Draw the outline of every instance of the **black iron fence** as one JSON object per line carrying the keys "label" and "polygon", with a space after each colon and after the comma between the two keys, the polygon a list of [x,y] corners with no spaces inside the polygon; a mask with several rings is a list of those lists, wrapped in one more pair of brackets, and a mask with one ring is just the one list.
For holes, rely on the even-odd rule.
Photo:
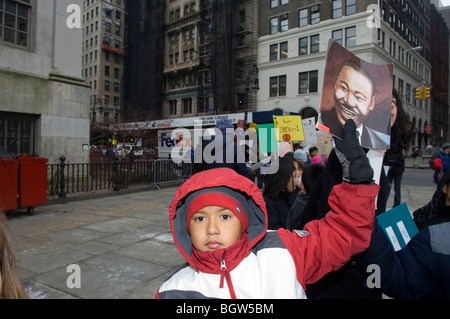
{"label": "black iron fence", "polygon": [[47,188],[48,196],[55,198],[55,197],[64,198],[68,195],[100,191],[117,191],[133,187],[144,186],[154,186],[159,189],[160,185],[170,183],[182,182],[190,178],[192,174],[192,164],[188,163],[176,164],[170,159],[123,161],[117,158],[111,162],[75,163],[67,164],[65,158],[61,156],[59,164],[47,164]]}

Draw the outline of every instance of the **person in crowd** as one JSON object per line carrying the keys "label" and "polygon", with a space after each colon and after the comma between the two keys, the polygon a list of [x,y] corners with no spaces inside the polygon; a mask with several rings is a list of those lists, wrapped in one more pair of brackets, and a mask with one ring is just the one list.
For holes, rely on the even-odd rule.
{"label": "person in crowd", "polygon": [[268,229],[275,230],[282,228],[286,228],[286,220],[290,209],[298,194],[298,182],[304,168],[303,164],[292,157],[284,157],[279,159],[279,170],[274,174],[269,174],[265,176],[264,186],[265,185],[263,193],[268,215]]}
{"label": "person in crowd", "polygon": [[[355,299],[359,298],[364,299],[378,299],[382,297],[381,289],[368,289],[365,284],[365,279],[358,270],[356,257],[351,259],[346,265],[337,271],[329,274],[316,283],[307,288],[308,298],[315,299],[331,299],[342,298]],[[328,200],[328,195],[333,187],[342,181],[342,166],[334,150],[333,149],[328,158],[326,168],[324,172],[319,178],[310,194],[310,198],[304,209],[300,228],[304,227],[311,220],[323,218],[326,214],[329,207]],[[402,144],[397,140],[402,139],[408,141],[411,135],[409,120],[405,117],[401,116],[395,120],[391,130],[392,138],[390,142]],[[377,199],[376,212],[377,215],[385,212],[388,198],[388,191],[389,187],[384,169],[381,173],[379,182],[380,188]],[[392,109],[391,111],[391,123],[392,121]],[[406,132],[403,128],[409,128]],[[396,95],[393,90],[393,97]]]}
{"label": "person in crowd", "polygon": [[362,271],[369,265],[378,265],[381,278],[380,283],[381,290],[390,297],[397,298],[427,298],[450,299],[450,174],[449,170],[442,178],[433,198],[438,197],[435,217],[428,220],[422,225],[422,229],[410,240],[406,247],[394,253],[392,246],[384,232],[379,225],[375,223],[370,246],[358,263]]}
{"label": "person in crowd", "polygon": [[[250,169],[246,164],[244,150],[240,147],[237,144],[234,140],[234,127],[230,120],[226,119],[219,119],[216,124],[216,132],[209,142],[204,145],[203,150],[203,166],[205,170],[223,167],[230,168],[234,170],[238,173],[252,180],[254,178],[255,172]],[[217,134],[222,134],[222,145],[218,145],[217,140]],[[231,149],[233,152],[233,157],[227,154]]]}
{"label": "person in crowd", "polygon": [[444,143],[441,148],[441,150],[435,153],[432,157],[429,162],[430,167],[434,170],[434,176],[433,174],[434,183],[439,184],[439,181],[443,174],[445,174],[450,167],[450,143]]}
{"label": "person in crowd", "polygon": [[6,218],[3,212],[0,211],[0,299],[28,299],[28,296],[20,284],[13,245]]}
{"label": "person in crowd", "polygon": [[314,185],[325,169],[325,166],[319,163],[312,163],[304,168],[301,176],[300,177],[300,187],[303,193],[297,196],[289,211],[288,216],[286,222],[286,229],[292,230],[296,229],[300,229],[299,225],[302,223],[302,216],[305,206],[309,199],[309,195]]}
{"label": "person in crowd", "polygon": [[318,155],[315,155],[315,156],[311,158],[311,163],[316,163],[314,164],[321,163],[322,165],[322,157]]}
{"label": "person in crowd", "polygon": [[298,160],[300,160],[307,165],[308,165],[308,161],[309,159],[306,152],[304,150],[300,149],[299,149],[294,152],[293,157]]}
{"label": "person in crowd", "polygon": [[431,201],[424,206],[420,208],[413,212],[413,217],[416,224],[419,230],[432,225],[443,222],[450,221],[450,208],[448,204],[449,199],[446,190],[448,191],[449,186],[446,186],[450,180],[450,171],[447,171],[443,176],[437,186],[436,190],[432,197]]}
{"label": "person in crowd", "polygon": [[414,167],[418,168],[420,164],[420,148],[417,144],[416,146],[412,147],[412,152],[411,156],[413,159],[413,163]]}
{"label": "person in crowd", "polygon": [[313,146],[309,148],[309,157],[312,159],[314,156],[319,155],[318,152],[318,148],[315,146]]}
{"label": "person in crowd", "polygon": [[169,208],[170,223],[175,245],[188,264],[176,272],[160,286],[155,298],[162,299],[213,298],[236,299],[305,298],[305,284],[317,281],[325,274],[340,267],[353,255],[366,249],[369,243],[375,212],[374,201],[379,187],[373,184],[373,171],[365,154],[356,142],[356,127],[353,122],[348,125],[345,140],[337,145],[347,173],[342,176],[346,182],[335,186],[330,196],[331,213],[322,220],[309,223],[303,231],[292,232],[285,229],[268,232],[266,208],[262,194],[254,183],[230,169],[224,168],[209,170],[196,174],[179,188]]}
{"label": "person in crowd", "polygon": [[403,153],[407,151],[411,142],[412,142],[414,132],[413,128],[413,124],[409,119],[408,115],[404,110],[401,98],[396,89],[393,90],[391,117],[391,144],[384,157],[383,162],[383,166],[388,166],[389,168],[387,175],[388,188],[386,198],[389,198],[392,183],[394,183],[394,190],[395,194],[393,207],[397,206],[401,204],[401,182],[404,170],[405,170],[405,159]]}

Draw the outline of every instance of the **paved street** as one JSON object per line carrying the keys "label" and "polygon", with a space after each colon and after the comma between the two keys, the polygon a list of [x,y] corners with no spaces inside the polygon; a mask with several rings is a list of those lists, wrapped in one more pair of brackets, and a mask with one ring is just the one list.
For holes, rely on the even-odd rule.
{"label": "paved street", "polygon": [[[21,275],[32,298],[98,298],[102,299],[119,298],[154,298],[159,285],[184,262],[173,243],[168,223],[168,207],[177,188],[167,188],[160,190],[155,190],[59,204],[50,204],[36,208],[36,214],[30,217],[25,210],[19,210],[9,217],[10,226],[13,234]],[[428,186],[404,186],[402,190],[402,201],[406,202],[411,212],[427,203],[434,192],[434,185]],[[79,265],[81,274],[81,288],[68,289],[67,280],[72,273],[67,271],[67,267],[73,264]],[[388,203],[388,208],[392,207],[393,190]]]}

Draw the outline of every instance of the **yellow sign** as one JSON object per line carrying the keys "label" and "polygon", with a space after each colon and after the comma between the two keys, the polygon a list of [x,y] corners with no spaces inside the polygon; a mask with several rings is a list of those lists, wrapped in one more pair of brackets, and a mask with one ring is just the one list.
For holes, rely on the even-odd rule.
{"label": "yellow sign", "polygon": [[118,144],[118,143],[117,139],[113,139],[112,144],[113,146],[114,144],[114,146]]}
{"label": "yellow sign", "polygon": [[275,128],[278,128],[277,140],[281,142],[297,142],[305,140],[303,128],[302,120],[301,116],[273,116]]}

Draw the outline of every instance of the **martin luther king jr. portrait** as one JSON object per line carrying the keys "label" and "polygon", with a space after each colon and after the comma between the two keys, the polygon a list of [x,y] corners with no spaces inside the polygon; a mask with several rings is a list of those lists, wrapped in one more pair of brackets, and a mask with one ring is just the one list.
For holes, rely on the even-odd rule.
{"label": "martin luther king jr. portrait", "polygon": [[373,149],[388,149],[390,145],[390,121],[392,94],[392,65],[377,65],[363,61],[334,41],[330,42],[324,76],[324,81],[318,128],[326,131],[339,138],[343,138],[343,126],[348,119],[353,119],[357,127],[357,131],[361,146]]}

